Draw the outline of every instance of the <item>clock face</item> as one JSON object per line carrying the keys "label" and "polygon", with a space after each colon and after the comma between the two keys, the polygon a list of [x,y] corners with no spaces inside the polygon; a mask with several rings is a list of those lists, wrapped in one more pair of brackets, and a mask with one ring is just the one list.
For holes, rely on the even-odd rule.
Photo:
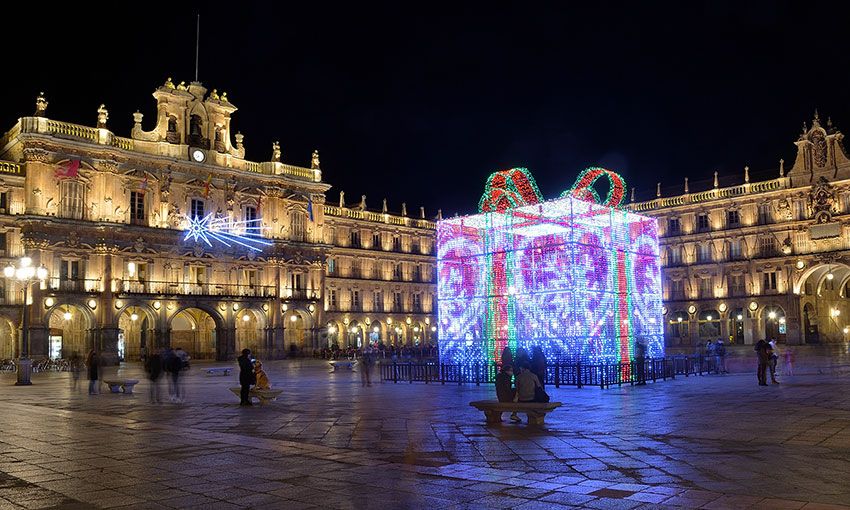
{"label": "clock face", "polygon": [[202,150],[198,149],[193,149],[191,153],[192,159],[197,162],[203,162],[205,159],[205,154]]}

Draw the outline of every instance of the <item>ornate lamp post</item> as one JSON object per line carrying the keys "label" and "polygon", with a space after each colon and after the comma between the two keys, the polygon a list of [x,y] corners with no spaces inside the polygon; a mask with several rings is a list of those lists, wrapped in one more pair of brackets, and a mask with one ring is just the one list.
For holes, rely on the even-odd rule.
{"label": "ornate lamp post", "polygon": [[28,257],[22,257],[18,262],[17,267],[11,263],[4,268],[4,276],[10,280],[17,280],[23,288],[22,323],[22,337],[20,356],[17,366],[17,378],[16,385],[31,385],[31,367],[29,338],[28,295],[30,285],[39,281],[43,286],[48,276],[48,270],[43,265],[37,268],[32,265],[32,259]]}

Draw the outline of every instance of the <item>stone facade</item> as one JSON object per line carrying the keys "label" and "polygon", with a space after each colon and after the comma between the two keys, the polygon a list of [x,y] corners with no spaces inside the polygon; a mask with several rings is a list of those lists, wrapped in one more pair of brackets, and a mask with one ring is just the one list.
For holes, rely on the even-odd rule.
{"label": "stone facade", "polygon": [[[26,254],[51,273],[45,288],[34,287],[29,308],[31,353],[36,357],[67,355],[97,347],[109,358],[138,359],[147,348],[180,345],[195,358],[230,359],[245,346],[265,357],[280,357],[289,352],[308,353],[329,344],[339,332],[338,324],[365,320],[340,296],[351,288],[403,293],[403,306],[373,316],[379,323],[432,324],[434,280],[410,275],[433,275],[435,260],[423,254],[432,252],[436,225],[425,219],[324,204],[329,185],[323,182],[318,152],[314,152],[308,168],[282,163],[280,144],[273,144],[269,162],[245,160],[244,136],[231,133],[231,116],[237,109],[226,96],[197,83],[175,85],[170,79],[154,92],[158,111],[152,131],[142,129],[143,115],[136,112],[130,139],[111,133],[107,107],[98,108],[96,128],[48,119],[46,98],[38,96],[35,115],[23,117],[0,140],[0,248],[8,263]],[[5,280],[0,305],[0,359],[18,356],[22,293],[17,282]],[[228,233],[244,235],[253,227],[265,244],[250,247],[186,234],[191,218],[208,216]],[[356,276],[334,272],[351,258],[369,260],[377,269]],[[425,340],[406,331],[404,335],[379,337],[388,343]],[[380,234],[386,249],[379,253],[370,246],[375,232]],[[361,232],[362,249],[350,244],[352,230]],[[326,289],[334,289],[341,300],[332,307]],[[382,270],[374,263],[404,268],[399,272]]]}
{"label": "stone facade", "polygon": [[721,338],[749,344],[761,338],[774,337],[789,344],[846,342],[850,337],[850,182],[850,163],[842,145],[843,135],[828,121],[824,126],[816,113],[811,127],[805,126],[797,142],[797,157],[787,175],[781,159],[775,179],[750,183],[749,169],[745,168],[742,183],[729,187],[721,187],[715,172],[713,189],[691,191],[685,178],[684,194],[673,197],[661,197],[659,184],[656,200],[630,204],[634,211],[658,218],[661,233],[662,279],[665,306],[666,340],[669,346],[687,346]]}

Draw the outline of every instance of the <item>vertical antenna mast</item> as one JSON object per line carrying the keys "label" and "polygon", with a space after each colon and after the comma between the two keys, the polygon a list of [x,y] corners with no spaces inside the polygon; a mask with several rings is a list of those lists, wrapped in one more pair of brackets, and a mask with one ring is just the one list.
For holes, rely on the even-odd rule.
{"label": "vertical antenna mast", "polygon": [[195,82],[199,81],[198,80],[198,73],[199,51],[199,36],[200,18],[200,14],[197,15],[196,34],[196,50],[195,61],[196,59],[195,66]]}

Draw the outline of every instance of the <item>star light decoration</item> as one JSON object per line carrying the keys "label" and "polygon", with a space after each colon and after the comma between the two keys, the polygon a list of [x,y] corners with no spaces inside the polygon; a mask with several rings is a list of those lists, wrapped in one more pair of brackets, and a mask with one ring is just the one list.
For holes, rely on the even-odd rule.
{"label": "star light decoration", "polygon": [[[197,242],[201,241],[212,248],[212,240],[217,241],[228,247],[237,244],[257,252],[262,251],[261,246],[270,246],[274,244],[262,238],[262,230],[261,219],[234,221],[227,218],[215,217],[213,212],[203,217],[186,217],[188,221],[188,227],[183,241],[191,239]],[[244,230],[244,233],[235,233]]]}

